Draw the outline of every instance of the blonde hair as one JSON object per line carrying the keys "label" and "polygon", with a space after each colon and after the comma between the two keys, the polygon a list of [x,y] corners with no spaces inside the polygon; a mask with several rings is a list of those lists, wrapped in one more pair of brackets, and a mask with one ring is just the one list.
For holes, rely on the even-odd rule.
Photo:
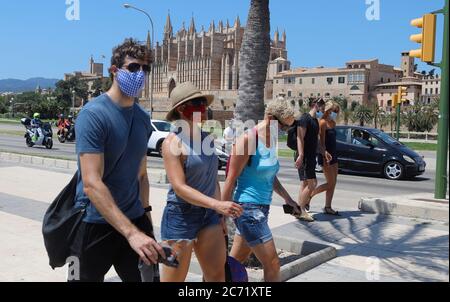
{"label": "blonde hair", "polygon": [[287,119],[293,117],[295,117],[295,113],[290,103],[280,96],[278,99],[269,103],[266,108],[265,113],[267,115],[271,115],[279,119]]}

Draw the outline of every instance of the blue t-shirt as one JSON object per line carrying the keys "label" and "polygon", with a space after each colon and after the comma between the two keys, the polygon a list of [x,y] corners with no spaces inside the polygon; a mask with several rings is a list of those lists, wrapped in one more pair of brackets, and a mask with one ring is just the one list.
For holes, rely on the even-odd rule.
{"label": "blue t-shirt", "polygon": [[[138,175],[142,159],[146,156],[148,140],[151,134],[150,115],[137,104],[127,108],[121,107],[112,101],[107,94],[103,94],[90,102],[83,108],[77,118],[75,127],[77,136],[76,149],[78,160],[78,165],[80,172],[79,155],[85,153],[104,153],[104,173],[103,180],[110,191],[118,207],[131,220],[144,215],[144,210],[140,200]],[[79,172],[76,196],[76,205],[88,204],[84,221],[90,223],[107,223],[83,191],[83,185],[81,174]]]}

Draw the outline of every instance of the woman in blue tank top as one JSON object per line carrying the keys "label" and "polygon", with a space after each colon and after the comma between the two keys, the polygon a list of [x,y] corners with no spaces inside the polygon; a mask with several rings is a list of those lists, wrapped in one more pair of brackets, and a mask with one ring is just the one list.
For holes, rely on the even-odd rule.
{"label": "woman in blue tank top", "polygon": [[234,220],[237,228],[231,252],[231,256],[243,263],[253,252],[263,266],[265,282],[280,282],[280,266],[271,231],[268,224],[269,211],[272,200],[273,190],[284,199],[286,203],[292,206],[297,214],[301,214],[298,206],[281,184],[276,176],[280,168],[277,155],[277,146],[278,130],[280,126],[284,131],[293,124],[295,120],[293,110],[288,102],[284,100],[279,100],[271,103],[267,106],[264,120],[242,136],[238,140],[232,151],[227,178],[222,195],[222,200],[230,200],[233,194],[233,200],[243,207],[244,211],[242,215]]}
{"label": "woman in blue tank top", "polygon": [[213,102],[213,96],[203,95],[190,83],[183,83],[176,87],[171,93],[172,109],[167,116],[167,120],[175,121],[180,128],[174,133],[170,134],[163,144],[163,155],[165,167],[170,184],[169,190],[161,224],[161,239],[172,247],[177,255],[179,266],[176,268],[163,265],[161,281],[166,282],[184,282],[189,269],[193,249],[203,271],[204,280],[208,282],[225,282],[225,274],[226,250],[222,215],[230,217],[239,217],[242,212],[242,207],[233,202],[222,202],[218,180],[218,159],[215,151],[213,138],[201,130],[196,124],[206,119],[206,108]]}

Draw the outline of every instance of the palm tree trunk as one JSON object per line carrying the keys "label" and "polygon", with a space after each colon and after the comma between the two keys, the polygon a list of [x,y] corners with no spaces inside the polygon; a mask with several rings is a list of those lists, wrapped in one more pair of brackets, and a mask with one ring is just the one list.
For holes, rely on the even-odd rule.
{"label": "palm tree trunk", "polygon": [[270,53],[270,23],[269,0],[251,0],[251,4],[246,27],[240,52],[239,67],[240,68],[239,75],[240,82],[239,87],[239,95],[236,107],[235,114],[235,119],[245,122],[249,120],[257,121],[263,119],[264,115],[264,90]]}

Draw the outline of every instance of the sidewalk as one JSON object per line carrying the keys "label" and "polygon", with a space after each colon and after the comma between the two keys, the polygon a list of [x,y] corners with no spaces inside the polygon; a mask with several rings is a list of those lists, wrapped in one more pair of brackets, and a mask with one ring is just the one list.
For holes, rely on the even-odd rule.
{"label": "sidewalk", "polygon": [[[275,235],[291,236],[305,240],[332,245],[338,249],[338,257],[291,280],[298,281],[448,281],[449,230],[447,225],[434,222],[384,216],[376,214],[364,214],[357,210],[358,200],[355,200],[354,208],[344,210],[342,217],[332,219],[321,214],[316,214],[317,222],[306,224],[295,220],[292,216],[284,214],[281,206],[272,206],[269,223]],[[1,223],[0,236],[3,242],[0,248],[0,281],[65,281],[66,269],[51,271],[42,241],[41,228],[42,217],[49,204],[70,179],[73,173],[67,169],[40,169],[0,161],[0,219]],[[150,189],[155,227],[159,226],[168,188],[164,186],[154,187]],[[109,281],[118,281],[115,271],[111,270],[107,277]],[[189,275],[189,281],[201,281],[198,275]]]}

